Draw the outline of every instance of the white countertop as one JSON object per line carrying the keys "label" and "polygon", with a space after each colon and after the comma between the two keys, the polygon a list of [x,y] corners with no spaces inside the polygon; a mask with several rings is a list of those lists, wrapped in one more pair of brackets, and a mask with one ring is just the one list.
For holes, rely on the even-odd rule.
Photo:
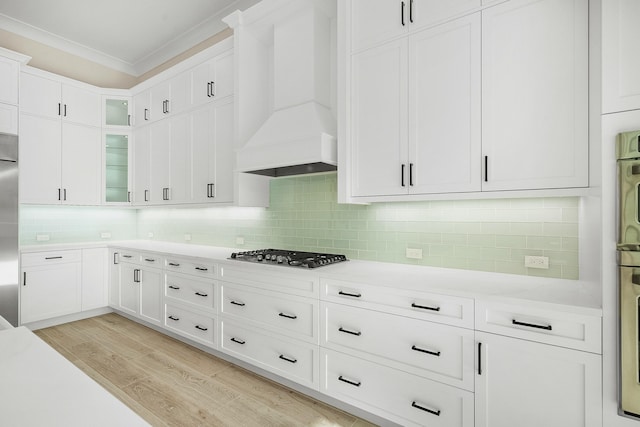
{"label": "white countertop", "polygon": [[106,427],[119,426],[149,426],[146,422],[84,373],[25,327],[0,330],[0,424],[8,426],[30,426],[71,427],[102,426]]}
{"label": "white countertop", "polygon": [[590,315],[602,316],[600,284],[577,280],[543,278],[510,274],[441,268],[356,260],[349,261],[314,269],[289,268],[278,266],[253,263],[242,263],[228,259],[231,253],[249,249],[227,248],[201,245],[144,240],[127,241],[70,244],[60,245],[38,245],[22,247],[21,252],[34,252],[48,250],[76,249],[86,247],[120,247],[140,251],[151,251],[167,255],[196,257],[212,260],[222,265],[243,265],[243,268],[265,271],[306,275],[386,287],[436,293],[515,304],[524,303],[528,305]]}

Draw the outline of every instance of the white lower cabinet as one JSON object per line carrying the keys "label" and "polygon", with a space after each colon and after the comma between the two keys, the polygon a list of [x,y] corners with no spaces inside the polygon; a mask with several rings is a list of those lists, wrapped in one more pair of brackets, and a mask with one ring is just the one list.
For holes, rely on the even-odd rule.
{"label": "white lower cabinet", "polygon": [[162,325],[163,313],[163,303],[162,299],[163,289],[162,285],[163,279],[163,274],[160,268],[144,265],[152,261],[157,263],[158,258],[147,254],[121,253],[119,259],[119,271],[117,277],[119,284],[119,302],[117,308],[124,312],[142,319],[153,324]]}
{"label": "white lower cabinet", "polygon": [[220,349],[225,352],[237,358],[316,390],[318,389],[318,346],[297,340],[278,334],[268,332],[249,326],[236,323],[222,318],[220,322],[221,327],[220,338]]}
{"label": "white lower cabinet", "polygon": [[165,309],[164,326],[169,329],[173,330],[179,334],[203,343],[210,346],[215,345],[215,341],[216,319],[212,315],[194,313],[193,310],[186,309],[173,304],[165,304]]}
{"label": "white lower cabinet", "polygon": [[487,333],[477,332],[476,337],[478,344],[478,364],[476,376],[476,427],[597,427],[602,426],[602,378],[601,355]]}
{"label": "white lower cabinet", "polygon": [[108,283],[107,260],[108,252],[107,248],[88,248],[82,250],[82,274],[81,278],[82,288],[82,311],[105,307],[109,305],[108,298]]}
{"label": "white lower cabinet", "polygon": [[426,426],[459,427],[474,425],[474,393],[423,378],[406,372],[363,360],[361,358],[322,348],[321,353],[321,391],[329,395],[405,426]]}
{"label": "white lower cabinet", "polygon": [[56,317],[80,312],[82,305],[81,268],[81,250],[76,250],[62,251],[29,253],[21,255],[22,279],[20,290],[20,324],[24,324]]}

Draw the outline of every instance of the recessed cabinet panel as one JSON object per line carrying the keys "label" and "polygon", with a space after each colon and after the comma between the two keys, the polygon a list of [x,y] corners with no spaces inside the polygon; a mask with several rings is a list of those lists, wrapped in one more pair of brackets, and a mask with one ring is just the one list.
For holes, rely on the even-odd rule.
{"label": "recessed cabinet panel", "polygon": [[62,123],[62,130],[63,139],[62,146],[62,167],[61,172],[62,202],[67,204],[100,205],[101,169],[95,166],[101,164],[101,132],[99,128],[90,127],[69,123]]}
{"label": "recessed cabinet panel", "polygon": [[150,126],[144,126],[146,127],[136,128],[134,132],[135,140],[134,138],[133,153],[134,162],[133,173],[133,203],[136,205],[144,205],[150,203],[150,162],[151,158],[150,131]]}
{"label": "recessed cabinet panel", "polygon": [[20,105],[21,113],[28,113],[50,118],[61,118],[61,105],[62,91],[61,84],[52,80],[31,74],[22,72],[20,78]]}
{"label": "recessed cabinet panel", "polygon": [[353,177],[353,196],[376,195],[389,195],[406,193],[408,184],[406,173],[407,126],[407,59],[407,40],[399,40],[361,53],[353,57],[352,95],[353,99],[352,111]]}

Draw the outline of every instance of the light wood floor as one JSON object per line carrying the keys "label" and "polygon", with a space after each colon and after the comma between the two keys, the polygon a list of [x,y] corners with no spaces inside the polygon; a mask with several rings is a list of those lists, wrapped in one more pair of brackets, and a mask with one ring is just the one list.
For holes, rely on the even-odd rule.
{"label": "light wood floor", "polygon": [[109,314],[40,330],[35,333],[78,367],[154,426],[335,426],[364,427],[372,424],[275,383],[116,314]]}

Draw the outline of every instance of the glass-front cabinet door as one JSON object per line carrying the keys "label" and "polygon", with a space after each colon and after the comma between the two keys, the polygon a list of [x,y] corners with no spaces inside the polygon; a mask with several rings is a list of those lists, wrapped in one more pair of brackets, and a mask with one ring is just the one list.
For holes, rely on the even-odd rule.
{"label": "glass-front cabinet door", "polygon": [[105,201],[107,204],[116,203],[122,203],[126,204],[130,203],[130,136],[128,133],[106,132],[104,135],[105,157],[104,155],[105,162],[104,187]]}
{"label": "glass-front cabinet door", "polygon": [[111,96],[103,96],[103,125],[106,127],[127,127],[131,126],[131,100],[129,97]]}

